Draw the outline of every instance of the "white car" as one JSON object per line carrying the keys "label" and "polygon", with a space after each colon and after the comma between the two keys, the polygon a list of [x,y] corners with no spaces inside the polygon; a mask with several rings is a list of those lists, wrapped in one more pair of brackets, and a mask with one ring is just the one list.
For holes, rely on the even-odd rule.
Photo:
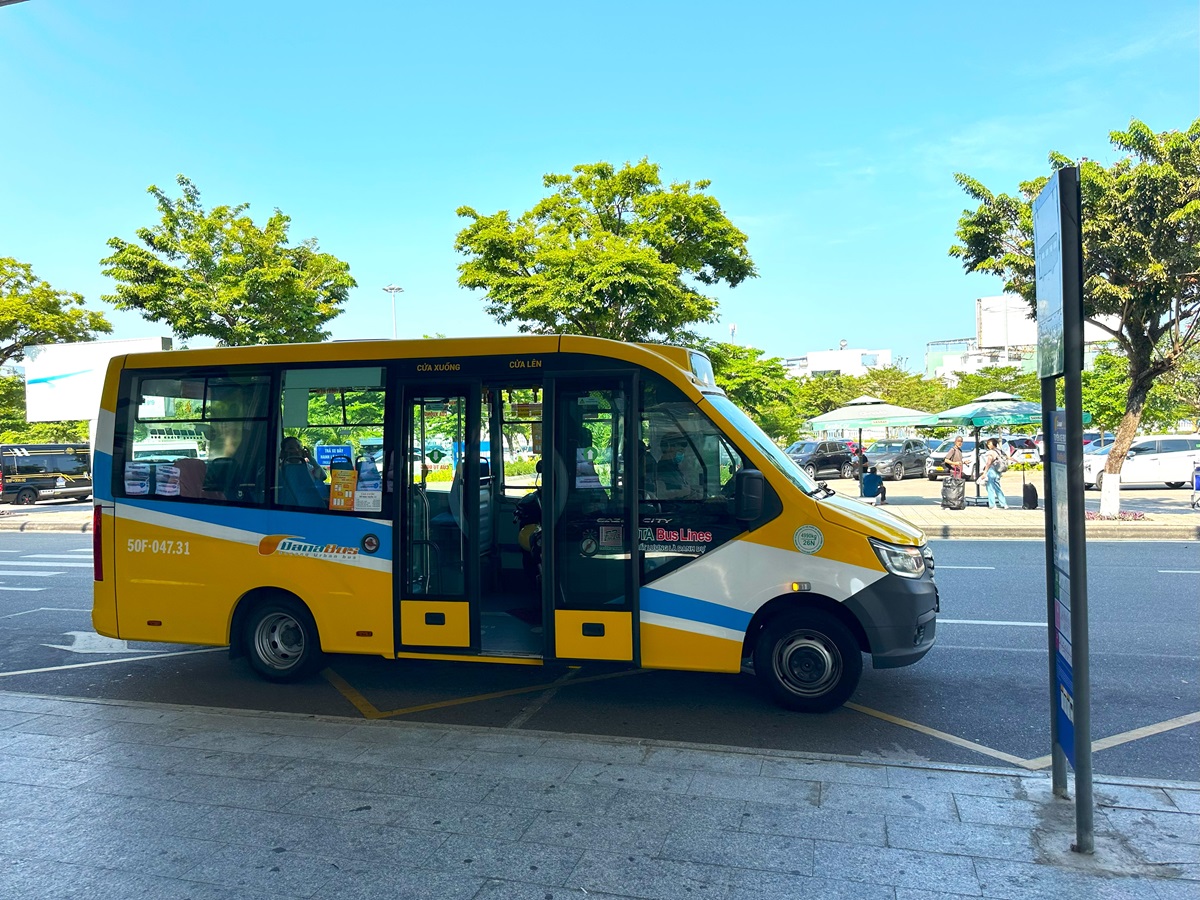
{"label": "white car", "polygon": [[[1180,488],[1191,484],[1193,471],[1200,465],[1200,435],[1161,435],[1138,438],[1134,441],[1122,465],[1121,484],[1142,484],[1163,483],[1172,488]],[[1102,448],[1099,452],[1086,453],[1083,458],[1083,472],[1085,488],[1101,487],[1109,448]]]}

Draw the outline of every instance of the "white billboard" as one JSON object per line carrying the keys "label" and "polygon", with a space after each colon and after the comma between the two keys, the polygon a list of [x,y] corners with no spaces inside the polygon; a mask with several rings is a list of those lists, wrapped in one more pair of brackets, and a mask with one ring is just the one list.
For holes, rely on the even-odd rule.
{"label": "white billboard", "polygon": [[158,352],[172,349],[171,339],[166,337],[38,345],[26,347],[24,365],[26,380],[26,417],[29,422],[76,420],[93,420],[97,418],[103,384],[109,362],[113,357],[136,353]]}

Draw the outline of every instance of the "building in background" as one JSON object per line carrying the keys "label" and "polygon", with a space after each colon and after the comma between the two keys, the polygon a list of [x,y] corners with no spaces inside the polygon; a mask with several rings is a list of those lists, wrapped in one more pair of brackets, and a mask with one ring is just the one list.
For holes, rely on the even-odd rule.
{"label": "building in background", "polygon": [[789,375],[796,378],[828,374],[838,374],[858,377],[864,375],[869,369],[884,368],[892,365],[892,351],[888,349],[849,349],[847,340],[842,340],[838,349],[810,351],[804,356],[790,357],[783,359],[784,365]]}
{"label": "building in background", "polygon": [[[975,299],[976,332],[974,337],[931,341],[926,344],[925,377],[945,380],[951,387],[957,382],[954,373],[975,373],[986,367],[1010,366],[1027,373],[1036,371],[1037,324],[1035,319],[1030,317],[1030,305],[1018,295],[1005,294]],[[1112,335],[1092,323],[1084,322],[1085,368],[1090,368],[1097,353],[1107,344],[1112,343]],[[1115,329],[1118,322],[1114,317],[1110,322]]]}

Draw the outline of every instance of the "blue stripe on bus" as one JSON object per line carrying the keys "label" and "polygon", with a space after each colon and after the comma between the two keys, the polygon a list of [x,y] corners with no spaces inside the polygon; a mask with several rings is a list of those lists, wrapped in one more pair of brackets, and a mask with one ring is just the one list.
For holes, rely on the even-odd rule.
{"label": "blue stripe on bus", "polygon": [[711,602],[683,596],[652,588],[642,587],[639,594],[641,611],[713,625],[741,632],[745,631],[752,618],[750,613]]}
{"label": "blue stripe on bus", "polygon": [[112,455],[97,450],[94,454],[92,463],[93,495],[94,500],[109,501],[113,500],[111,487],[112,481]]}
{"label": "blue stripe on bus", "polygon": [[365,534],[374,533],[380,539],[379,549],[370,557],[388,560],[392,559],[392,527],[390,523],[382,524],[353,517],[342,518],[338,513],[303,512],[220,506],[215,504],[208,504],[126,498],[117,501],[119,506],[125,505],[158,513],[259,534],[287,534],[302,538],[309,543],[358,547]]}

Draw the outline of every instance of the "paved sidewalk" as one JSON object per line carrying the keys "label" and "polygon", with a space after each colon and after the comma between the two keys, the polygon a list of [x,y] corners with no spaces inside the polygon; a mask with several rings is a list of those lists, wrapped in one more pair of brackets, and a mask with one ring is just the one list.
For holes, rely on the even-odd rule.
{"label": "paved sidewalk", "polygon": [[1200,893],[1200,784],[1097,780],[1096,856],[1072,854],[1073,804],[1050,797],[1048,777],[1010,770],[869,762],[813,755],[598,737],[123,702],[62,699],[0,691],[0,896],[30,898],[403,898],[558,900],[565,898],[877,898],[881,900],[945,900],[950,897],[1195,899]]}

